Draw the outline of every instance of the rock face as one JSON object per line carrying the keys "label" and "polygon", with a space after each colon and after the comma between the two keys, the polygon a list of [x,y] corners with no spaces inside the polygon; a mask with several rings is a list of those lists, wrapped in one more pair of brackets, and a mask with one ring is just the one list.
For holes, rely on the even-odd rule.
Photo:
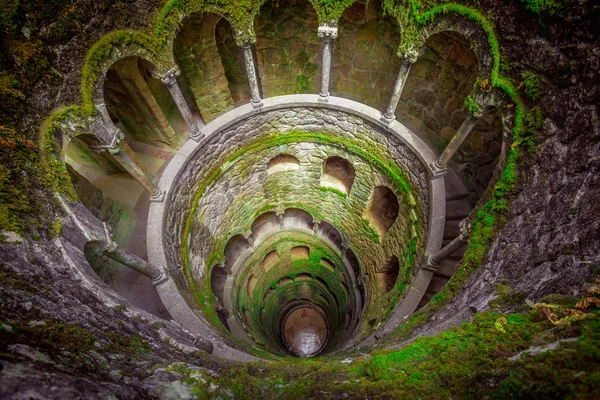
{"label": "rock face", "polygon": [[[481,311],[493,297],[498,283],[507,280],[513,288],[535,301],[550,293],[578,293],[584,284],[600,275],[600,92],[600,53],[598,49],[600,6],[588,0],[565,10],[563,16],[537,15],[524,9],[521,2],[481,0],[478,7],[493,20],[501,43],[501,50],[511,78],[518,83],[526,78],[521,74],[533,70],[541,79],[542,93],[527,100],[529,106],[541,108],[543,121],[536,135],[536,148],[529,163],[519,167],[519,187],[508,214],[481,267],[475,271],[452,302],[433,317],[417,334],[431,334],[470,317],[469,306]],[[81,253],[86,236],[72,222],[63,225],[61,238],[41,237],[25,238],[6,232],[0,250],[0,398],[114,398],[133,399],[156,398],[192,398],[191,390],[181,381],[181,367],[194,370],[200,379],[223,367],[223,362],[207,358],[194,343],[197,338],[174,323],[164,321],[127,305],[91,273],[85,277],[74,264],[85,263]],[[25,28],[32,31],[54,72],[32,78],[25,104],[3,121],[16,121],[19,128],[34,139],[41,121],[51,110],[77,102],[80,98],[81,68],[87,49],[104,34],[117,28],[145,29],[159,6],[158,1],[112,2],[101,0],[74,8],[71,15],[64,9],[29,15]],[[344,78],[362,82],[360,71],[371,69],[370,60],[359,52],[354,64],[338,72],[337,89],[343,93]],[[371,40],[367,32],[354,32],[359,44]],[[228,108],[232,102],[225,92],[220,100]],[[364,21],[362,16],[349,14],[347,20]],[[358,100],[366,102],[372,91],[366,91]],[[57,25],[63,30],[59,40],[55,40]]]}

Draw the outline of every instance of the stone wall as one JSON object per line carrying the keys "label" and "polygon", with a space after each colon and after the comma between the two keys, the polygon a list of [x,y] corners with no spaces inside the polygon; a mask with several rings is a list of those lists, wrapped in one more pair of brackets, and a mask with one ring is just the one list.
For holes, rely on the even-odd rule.
{"label": "stone wall", "polygon": [[302,93],[317,93],[319,89],[320,77],[318,64],[320,57],[320,40],[317,34],[318,22],[316,12],[308,0],[287,0],[276,2],[265,2],[255,20],[254,25],[257,40],[256,51],[259,71],[264,95],[270,97],[287,94]]}
{"label": "stone wall", "polygon": [[217,24],[222,17],[213,13],[192,14],[183,20],[181,28],[174,41],[173,48],[176,60],[182,72],[181,81],[188,87],[203,118],[207,123],[219,115],[233,108],[233,101],[229,89],[224,67],[221,58],[215,37]]}
{"label": "stone wall", "polygon": [[334,43],[334,47],[332,63],[331,94],[361,102],[374,108],[383,110],[387,105],[393,89],[400,64],[400,60],[396,55],[399,43],[398,26],[392,18],[384,16],[379,1],[369,1],[367,7],[363,2],[354,3],[343,13],[338,26],[338,38]]}

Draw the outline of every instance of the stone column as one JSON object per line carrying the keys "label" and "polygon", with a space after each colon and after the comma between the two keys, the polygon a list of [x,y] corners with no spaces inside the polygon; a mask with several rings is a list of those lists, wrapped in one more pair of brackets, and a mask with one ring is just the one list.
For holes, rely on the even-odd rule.
{"label": "stone column", "polygon": [[163,276],[163,272],[159,269],[136,255],[129,252],[119,247],[116,243],[112,242],[102,250],[102,254],[134,270],[150,278],[154,281],[160,281]]}
{"label": "stone column", "polygon": [[240,46],[243,53],[244,64],[249,83],[251,94],[251,103],[254,108],[259,108],[263,105],[258,84],[258,80],[253,57],[252,48],[252,41],[246,39]]}
{"label": "stone column", "polygon": [[469,222],[465,218],[460,224],[461,231],[460,235],[453,240],[435,254],[429,256],[427,262],[425,269],[432,271],[436,271],[439,265],[439,263],[445,259],[465,245],[467,244],[470,233],[470,226]]}
{"label": "stone column", "polygon": [[329,85],[331,73],[332,43],[337,37],[337,27],[326,24],[321,24],[318,29],[318,35],[321,39],[323,44],[322,62],[321,73],[321,84],[319,96],[319,101],[326,102],[328,101],[329,93]]}
{"label": "stone column", "polygon": [[447,170],[447,166],[448,164],[463,142],[467,137],[479,119],[482,115],[481,111],[469,115],[462,124],[457,132],[451,140],[440,156],[435,162],[433,166],[435,170],[442,172]]}
{"label": "stone column", "polygon": [[383,116],[385,121],[389,123],[395,119],[395,112],[399,101],[401,97],[402,91],[411,67],[416,60],[416,55],[407,55],[403,58],[390,101],[390,102]]}
{"label": "stone column", "polygon": [[157,188],[153,182],[154,177],[152,175],[143,164],[132,149],[123,141],[124,135],[119,129],[115,128],[115,135],[111,144],[105,145],[93,146],[92,149],[98,153],[105,152],[109,153],[150,195],[150,201],[162,201],[164,198],[164,193]]}
{"label": "stone column", "polygon": [[160,77],[161,80],[167,87],[190,132],[190,136],[195,137],[199,136],[200,132],[200,128],[204,126],[204,121],[200,120],[199,126],[195,123],[192,112],[189,107],[185,99],[178,82],[177,79],[181,72],[178,66],[175,66]]}

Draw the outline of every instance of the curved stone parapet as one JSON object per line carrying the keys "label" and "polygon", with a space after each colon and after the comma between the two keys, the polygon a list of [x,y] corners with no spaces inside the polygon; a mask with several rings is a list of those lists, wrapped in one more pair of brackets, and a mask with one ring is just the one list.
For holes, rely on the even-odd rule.
{"label": "curved stone parapet", "polygon": [[[171,278],[157,286],[158,293],[170,314],[185,327],[203,336],[211,337],[224,348],[233,353],[238,352],[217,338],[217,333],[200,310],[190,304],[189,283],[182,277],[181,238],[188,215],[194,204],[198,171],[206,171],[206,163],[235,142],[237,146],[244,146],[244,141],[259,133],[243,129],[246,123],[268,125],[272,120],[282,132],[295,128],[312,132],[327,129],[328,124],[346,134],[357,128],[344,119],[356,117],[357,124],[366,124],[373,140],[385,144],[394,159],[408,175],[416,191],[407,201],[420,206],[424,210],[420,221],[424,228],[421,254],[432,254],[441,249],[445,217],[445,192],[443,175],[437,174],[432,168],[437,156],[421,139],[399,122],[385,120],[379,111],[360,103],[332,96],[325,102],[319,101],[319,95],[288,95],[263,99],[263,106],[257,109],[250,104],[241,106],[215,119],[201,129],[199,133],[188,140],[171,160],[162,174],[156,186],[165,194],[165,202],[151,203],[148,221],[147,238],[149,260]],[[394,325],[405,313],[414,311],[429,283],[431,276],[423,267],[427,257],[421,257],[413,270],[414,276],[395,309],[385,323],[385,327]],[[303,110],[316,113],[323,119],[313,124],[309,119],[292,120]],[[205,276],[207,264],[191,272],[197,277]],[[285,126],[286,118],[291,118],[289,126]],[[359,284],[354,278],[352,284]],[[343,347],[349,347],[354,341]]]}

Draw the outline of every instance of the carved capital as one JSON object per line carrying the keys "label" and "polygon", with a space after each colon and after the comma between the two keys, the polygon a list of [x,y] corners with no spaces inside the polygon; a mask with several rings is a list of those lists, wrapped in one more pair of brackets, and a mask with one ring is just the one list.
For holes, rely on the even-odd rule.
{"label": "carved capital", "polygon": [[337,26],[333,25],[325,24],[321,24],[318,28],[318,37],[325,41],[331,41],[337,38],[338,34],[338,30]]}
{"label": "carved capital", "polygon": [[177,82],[177,78],[181,73],[180,68],[176,65],[173,67],[168,71],[164,74],[160,78],[163,83],[169,87],[174,86]]}
{"label": "carved capital", "polygon": [[446,174],[447,172],[447,166],[440,165],[439,163],[439,159],[434,162],[430,164],[431,172],[432,176],[434,177],[438,177]]}
{"label": "carved capital", "polygon": [[91,150],[99,154],[104,153],[108,153],[112,155],[116,155],[122,150],[120,146],[121,141],[124,139],[124,135],[122,131],[115,127],[112,133],[112,139],[110,144],[106,145],[90,146]]}
{"label": "carved capital", "polygon": [[407,63],[411,65],[415,63],[417,60],[420,52],[414,49],[409,49],[411,50],[403,51],[398,51],[397,55],[403,60],[403,63]]}

